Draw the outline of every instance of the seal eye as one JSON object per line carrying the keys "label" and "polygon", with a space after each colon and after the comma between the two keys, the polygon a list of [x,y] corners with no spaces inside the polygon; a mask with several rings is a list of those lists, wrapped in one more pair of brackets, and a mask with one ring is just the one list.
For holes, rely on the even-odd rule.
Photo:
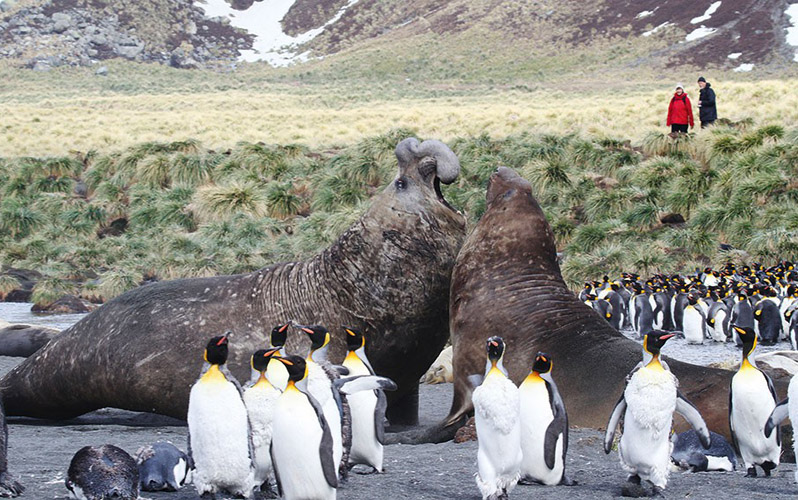
{"label": "seal eye", "polygon": [[405,180],[402,178],[400,178],[395,181],[395,185],[397,189],[405,190],[407,184]]}

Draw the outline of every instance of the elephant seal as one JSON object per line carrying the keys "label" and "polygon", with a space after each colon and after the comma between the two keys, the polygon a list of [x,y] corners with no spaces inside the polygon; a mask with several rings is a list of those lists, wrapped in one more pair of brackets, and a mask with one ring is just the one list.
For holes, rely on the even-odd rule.
{"label": "elephant seal", "polygon": [[[448,293],[454,260],[465,236],[466,218],[447,203],[440,191],[440,183],[451,183],[460,174],[457,156],[441,141],[408,139],[397,144],[398,175],[373,201],[367,211],[328,248],[309,260],[276,264],[248,274],[167,281],[138,287],[106,303],[66,330],[0,380],[0,392],[8,414],[50,418],[67,418],[105,407],[152,412],[185,419],[189,392],[201,368],[203,350],[208,338],[228,330],[233,331],[229,368],[239,380],[249,378],[251,353],[268,345],[271,328],[287,321],[327,325],[331,331],[330,360],[340,364],[346,353],[346,334],[338,325],[358,327],[367,338],[367,354],[376,372],[395,381],[400,388],[389,396],[388,419],[397,424],[416,424],[418,419],[418,381],[443,347],[448,337]],[[309,343],[303,334],[288,336],[287,351],[306,353]]]}
{"label": "elephant seal", "polygon": [[[484,339],[495,334],[502,335],[508,345],[504,365],[513,381],[519,384],[529,372],[538,351],[548,352],[556,362],[556,381],[568,412],[571,425],[596,428],[605,427],[615,404],[623,391],[627,374],[641,359],[641,345],[625,337],[576,297],[563,281],[558,263],[553,234],[541,208],[533,196],[531,185],[510,168],[499,167],[489,180],[486,211],[463,245],[453,272],[450,299],[450,325],[453,347],[454,393],[450,413],[442,425],[454,427],[473,411],[471,396],[473,388],[468,376],[484,372]],[[728,436],[728,393],[732,372],[692,365],[668,358],[670,369],[678,378],[685,397],[696,405],[710,428]]]}
{"label": "elephant seal", "polygon": [[93,500],[117,499],[122,500],[137,500],[139,496],[139,472],[135,461],[127,452],[113,445],[108,444],[100,446],[86,446],[82,448],[73,456],[68,469],[65,485],[74,498]]}
{"label": "elephant seal", "polygon": [[57,335],[60,331],[56,329],[40,326],[21,324],[10,324],[0,329],[0,356],[23,357],[28,357],[39,349]]}

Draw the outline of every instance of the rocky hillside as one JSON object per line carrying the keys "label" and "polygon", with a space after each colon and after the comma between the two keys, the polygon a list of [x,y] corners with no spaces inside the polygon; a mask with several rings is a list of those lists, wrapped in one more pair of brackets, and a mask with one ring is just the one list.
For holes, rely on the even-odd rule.
{"label": "rocky hillside", "polygon": [[157,61],[183,67],[213,64],[243,58],[249,60],[265,59],[276,66],[342,52],[353,54],[386,47],[392,50],[431,44],[445,57],[456,58],[457,54],[471,54],[483,48],[522,57],[548,57],[593,52],[592,58],[633,68],[637,66],[671,67],[685,64],[742,71],[765,67],[778,71],[795,69],[798,49],[798,4],[782,0],[754,0],[746,2],[723,0],[499,0],[296,0],[283,11],[264,0],[145,0],[134,2],[111,0],[0,0],[0,57],[17,59],[28,65],[81,64],[112,57]]}

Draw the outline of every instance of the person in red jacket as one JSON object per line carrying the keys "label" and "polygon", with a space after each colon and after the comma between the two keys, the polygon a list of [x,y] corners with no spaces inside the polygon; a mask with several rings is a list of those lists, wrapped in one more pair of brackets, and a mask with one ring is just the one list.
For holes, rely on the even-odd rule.
{"label": "person in red jacket", "polygon": [[672,133],[688,133],[688,126],[693,129],[694,121],[691,103],[681,84],[677,84],[674,95],[671,100],[669,106],[666,125],[671,126]]}

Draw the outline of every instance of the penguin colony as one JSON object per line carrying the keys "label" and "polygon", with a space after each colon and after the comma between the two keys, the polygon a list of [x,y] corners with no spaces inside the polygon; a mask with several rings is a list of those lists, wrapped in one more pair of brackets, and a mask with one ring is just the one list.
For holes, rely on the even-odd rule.
{"label": "penguin colony", "polygon": [[322,326],[293,325],[311,339],[311,351],[306,357],[283,354],[289,323],[273,329],[269,348],[256,351],[251,358],[251,378],[243,389],[226,367],[230,334],[212,337],[205,348],[203,370],[190,391],[188,414],[188,461],[193,464],[192,481],[202,498],[213,498],[217,493],[242,498],[277,494],[286,499],[335,499],[339,482],[345,478],[350,467],[362,463],[382,473],[385,402],[384,390],[396,390],[396,385],[391,380],[375,375],[365,353],[365,340],[357,329],[344,327],[350,349],[344,366],[333,366],[325,357],[331,334]]}
{"label": "penguin colony", "polygon": [[621,278],[612,282],[607,275],[600,281],[586,282],[578,297],[616,328],[633,330],[641,340],[643,334],[655,329],[674,332],[684,337],[688,344],[702,344],[708,341],[722,342],[733,341],[740,347],[743,343],[731,324],[753,329],[760,343],[770,345],[787,340],[794,351],[798,349],[798,272],[792,262],[783,261],[777,265],[767,268],[758,263],[738,267],[729,262],[719,271],[709,267],[690,275],[669,275],[657,274],[645,279],[634,273],[622,273]]}

